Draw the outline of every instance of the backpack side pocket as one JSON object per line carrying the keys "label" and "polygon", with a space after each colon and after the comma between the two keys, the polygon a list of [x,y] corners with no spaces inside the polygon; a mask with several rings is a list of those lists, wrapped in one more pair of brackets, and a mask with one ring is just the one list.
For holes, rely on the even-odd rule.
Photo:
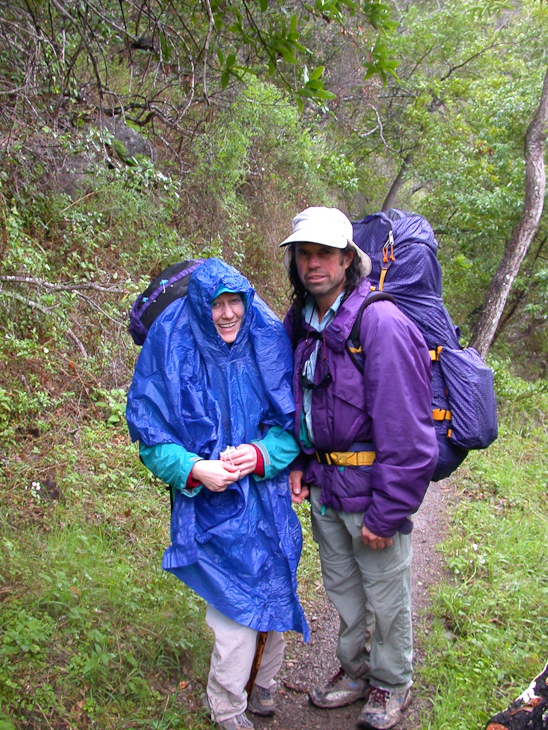
{"label": "backpack side pocket", "polygon": [[498,434],[496,402],[493,373],[473,347],[460,350],[443,347],[439,357],[441,369],[446,385],[451,413],[451,428],[450,441],[464,449],[482,449],[487,447],[496,439]]}

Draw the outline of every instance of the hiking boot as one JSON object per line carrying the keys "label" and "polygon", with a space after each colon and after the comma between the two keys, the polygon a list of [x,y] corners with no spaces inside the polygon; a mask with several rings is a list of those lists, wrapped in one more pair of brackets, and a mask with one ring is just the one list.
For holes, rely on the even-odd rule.
{"label": "hiking boot", "polygon": [[273,692],[260,686],[254,685],[250,696],[248,699],[247,709],[252,713],[263,716],[274,716],[276,707]]}
{"label": "hiking boot", "polygon": [[215,728],[219,730],[253,730],[254,726],[249,720],[245,714],[246,713],[241,713],[231,718],[221,721],[215,718],[214,714],[210,707],[207,695],[203,694],[201,698],[201,705],[208,711],[210,720],[214,723]]}
{"label": "hiking boot", "polygon": [[368,680],[365,678],[353,678],[346,674],[342,668],[329,680],[329,682],[323,687],[314,689],[309,695],[309,701],[316,706],[322,708],[334,708],[348,705],[358,700],[367,698],[371,690]]}
{"label": "hiking boot", "polygon": [[411,703],[411,686],[401,690],[386,690],[378,688],[372,688],[372,692],[367,703],[360,714],[358,720],[358,727],[376,730],[385,730],[394,726],[402,719],[402,711],[406,709]]}
{"label": "hiking boot", "polygon": [[223,721],[215,720],[215,727],[219,730],[253,730],[254,726],[248,719],[244,712],[238,715]]}

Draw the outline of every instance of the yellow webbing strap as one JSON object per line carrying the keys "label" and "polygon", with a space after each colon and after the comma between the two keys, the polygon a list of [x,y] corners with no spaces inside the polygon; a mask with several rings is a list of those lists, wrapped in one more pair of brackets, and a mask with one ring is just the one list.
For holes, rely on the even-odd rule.
{"label": "yellow webbing strap", "polygon": [[442,346],[438,346],[435,350],[431,350],[429,351],[430,355],[432,361],[439,361],[440,354],[443,348]]}
{"label": "yellow webbing strap", "polygon": [[[376,452],[363,452],[324,452],[325,457],[328,464],[345,467],[348,466],[371,466],[376,458]],[[319,462],[321,463],[321,459],[317,451],[316,456]]]}
{"label": "yellow webbing strap", "polygon": [[387,269],[383,268],[381,271],[381,273],[379,283],[379,291],[382,291],[383,289],[384,280],[386,275]]}
{"label": "yellow webbing strap", "polygon": [[432,414],[434,420],[439,421],[447,420],[451,420],[451,414],[450,410],[440,409],[433,409]]}

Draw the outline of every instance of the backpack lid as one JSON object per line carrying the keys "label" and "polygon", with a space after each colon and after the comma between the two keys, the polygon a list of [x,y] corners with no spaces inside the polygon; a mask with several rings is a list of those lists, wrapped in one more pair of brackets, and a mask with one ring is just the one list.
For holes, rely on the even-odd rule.
{"label": "backpack lid", "polygon": [[128,330],[136,344],[140,346],[144,343],[153,322],[172,302],[186,296],[190,276],[193,272],[205,259],[187,260],[172,265],[163,270],[153,279],[145,290],[138,297],[131,308]]}

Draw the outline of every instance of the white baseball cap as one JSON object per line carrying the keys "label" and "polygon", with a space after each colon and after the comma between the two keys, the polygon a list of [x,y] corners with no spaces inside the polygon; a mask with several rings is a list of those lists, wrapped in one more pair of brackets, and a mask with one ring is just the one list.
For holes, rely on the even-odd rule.
{"label": "white baseball cap", "polygon": [[352,241],[353,231],[351,222],[345,214],[337,208],[319,207],[309,207],[293,218],[292,225],[292,234],[279,245],[284,246],[295,243],[313,243],[344,250],[349,245],[359,257],[366,276],[371,272],[371,261],[368,255],[364,252]]}

